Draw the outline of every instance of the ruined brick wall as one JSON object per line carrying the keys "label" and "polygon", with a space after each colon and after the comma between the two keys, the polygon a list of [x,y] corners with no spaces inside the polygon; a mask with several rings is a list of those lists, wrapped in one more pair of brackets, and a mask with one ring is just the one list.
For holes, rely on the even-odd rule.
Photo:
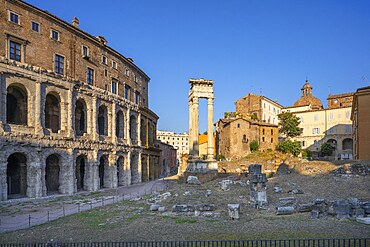
{"label": "ruined brick wall", "polygon": [[331,109],[346,107],[351,107],[353,102],[353,97],[354,93],[345,93],[347,94],[330,95],[327,100],[328,100],[328,108]]}
{"label": "ruined brick wall", "polygon": [[[0,27],[4,30],[0,44],[0,200],[21,196],[40,197],[55,193],[72,194],[80,190],[93,191],[103,188],[113,188],[158,178],[160,174],[159,158],[160,150],[155,146],[157,115],[147,107],[147,83],[149,79],[144,73],[130,61],[90,35],[49,14],[20,1],[2,0],[0,7]],[[65,58],[64,72],[60,74],[55,71],[55,54],[61,54]],[[109,83],[113,78],[118,80],[118,93],[114,93],[110,88],[106,88],[104,83]],[[87,83],[87,68],[93,68],[95,72],[93,84]],[[31,30],[31,21],[37,21],[40,25],[40,33]],[[60,36],[59,40],[50,39],[50,30],[57,30]],[[82,44],[89,47],[89,57],[82,56]],[[10,13],[17,13],[19,22],[13,23],[10,19]],[[125,99],[124,85],[130,86],[129,98]],[[137,102],[132,90],[139,92],[142,97]],[[101,55],[107,56],[107,65],[101,63]],[[111,67],[110,61],[117,61],[117,69]],[[19,57],[12,57],[11,51],[16,51]],[[126,67],[129,72],[126,76]]]}
{"label": "ruined brick wall", "polygon": [[370,88],[369,88],[356,92],[357,102],[357,121],[356,119],[357,127],[357,138],[356,142],[357,148],[356,158],[363,160],[370,160],[370,154],[369,150],[370,144],[370,127],[369,129],[370,123]]}
{"label": "ruined brick wall", "polygon": [[259,120],[260,119],[261,121],[262,117],[262,111],[261,100],[261,96],[256,95],[249,93],[248,95],[240,99],[235,102],[236,108],[236,112],[238,113],[247,115],[248,114],[256,114]]}
{"label": "ruined brick wall", "polygon": [[[0,26],[3,31],[2,36],[2,42],[0,42],[0,56],[9,58],[9,42],[13,41],[21,45],[21,62],[40,67],[45,69],[51,72],[55,72],[55,55],[57,54],[64,57],[64,69],[63,76],[69,77],[82,82],[87,83],[88,68],[93,69],[94,78],[92,85],[101,89],[111,91],[112,80],[118,81],[118,94],[123,97],[125,94],[125,86],[129,86],[128,93],[130,101],[135,101],[135,93],[140,93],[140,105],[148,106],[148,87],[149,77],[128,59],[106,45],[105,41],[86,33],[82,30],[60,19],[23,2],[17,1],[2,0],[0,7]],[[18,15],[18,24],[10,21],[9,18],[10,13],[14,13]],[[32,22],[39,23],[39,33],[32,30]],[[56,31],[60,34],[58,40],[51,38],[51,31]],[[83,51],[83,46],[88,47],[88,56],[84,56]],[[103,56],[106,56],[106,62],[103,62]],[[118,65],[113,68],[113,61]]]}
{"label": "ruined brick wall", "polygon": [[260,147],[260,151],[265,151],[270,149],[271,150],[275,150],[278,143],[278,126],[267,126],[261,125],[260,127],[259,125],[259,130],[260,136],[259,141]]}

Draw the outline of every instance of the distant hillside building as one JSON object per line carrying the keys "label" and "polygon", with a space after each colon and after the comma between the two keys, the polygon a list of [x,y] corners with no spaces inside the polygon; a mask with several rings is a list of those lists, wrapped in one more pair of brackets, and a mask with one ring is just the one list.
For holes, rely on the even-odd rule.
{"label": "distant hillside building", "polygon": [[365,87],[363,88],[359,88],[354,95],[354,99],[352,109],[352,114],[351,118],[353,122],[354,148],[354,158],[364,160],[370,160],[370,87]]}
{"label": "distant hillside building", "polygon": [[334,148],[333,158],[340,159],[352,159],[352,122],[350,118],[353,93],[349,93],[336,95],[329,95],[328,100],[328,108],[323,108],[322,102],[317,98],[312,95],[312,86],[306,81],[301,90],[303,95],[295,102],[293,106],[283,108],[282,110],[288,112],[292,112],[301,119],[300,127],[303,128],[303,132],[301,136],[295,138],[295,140],[301,142],[301,146],[303,149],[307,149],[317,154],[319,153],[322,144],[326,142],[330,143]]}
{"label": "distant hillside building", "polygon": [[263,96],[250,93],[235,102],[236,108],[236,113],[244,115],[255,115],[258,119],[268,123],[278,124],[278,120],[277,115],[281,113],[283,106],[276,102],[264,96]]}
{"label": "distant hillside building", "polygon": [[217,142],[217,154],[223,156],[228,159],[238,159],[247,156],[250,152],[250,143],[255,140],[259,142],[259,151],[265,151],[269,149],[275,150],[278,140],[278,126],[273,124],[266,123],[262,121],[256,121],[249,118],[237,116],[238,117],[232,117],[220,119],[216,124]]}

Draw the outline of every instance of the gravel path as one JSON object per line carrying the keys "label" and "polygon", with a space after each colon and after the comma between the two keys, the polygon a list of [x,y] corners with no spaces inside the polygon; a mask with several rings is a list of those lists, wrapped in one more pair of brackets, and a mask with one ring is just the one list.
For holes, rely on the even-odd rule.
{"label": "gravel path", "polygon": [[5,232],[28,228],[33,226],[38,225],[73,214],[99,207],[111,204],[118,201],[129,200],[140,197],[140,196],[167,189],[169,184],[167,180],[162,179],[134,185],[126,187],[120,187],[116,189],[105,189],[98,192],[93,192],[89,193],[85,192],[78,193],[77,195],[71,196],[56,195],[41,199],[24,198],[1,202],[0,207],[0,232]]}

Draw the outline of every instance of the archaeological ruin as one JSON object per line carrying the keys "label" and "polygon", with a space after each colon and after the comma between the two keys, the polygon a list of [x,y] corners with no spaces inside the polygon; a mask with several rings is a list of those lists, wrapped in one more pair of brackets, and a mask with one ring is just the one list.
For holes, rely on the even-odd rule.
{"label": "archaeological ruin", "polygon": [[2,34],[0,45],[0,201],[22,197],[38,198],[53,194],[73,194],[81,190],[94,191],[104,188],[116,188],[159,178],[159,158],[160,150],[155,146],[157,115],[148,108],[148,83],[150,79],[131,59],[125,57],[107,45],[107,40],[101,36],[95,37],[78,28],[79,20],[75,17],[71,24],[24,2],[5,0],[0,6]]}
{"label": "archaeological ruin", "polygon": [[[202,77],[198,80],[194,79],[190,79],[189,82],[191,86],[189,93],[188,99],[189,107],[189,155],[187,168],[187,172],[194,173],[198,173],[217,172],[217,162],[214,156],[213,117],[213,107],[214,95],[213,86],[214,82],[211,80],[204,80]],[[199,129],[199,98],[207,98],[207,104],[208,113],[207,124],[207,155],[206,160],[200,159],[199,154],[199,145],[198,141]]]}

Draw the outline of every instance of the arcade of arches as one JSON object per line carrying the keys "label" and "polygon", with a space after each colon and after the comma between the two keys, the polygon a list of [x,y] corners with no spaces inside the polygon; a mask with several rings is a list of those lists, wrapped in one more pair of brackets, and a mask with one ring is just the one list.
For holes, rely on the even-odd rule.
{"label": "arcade of arches", "polygon": [[[0,73],[0,201],[12,198],[27,197],[36,198],[54,194],[73,194],[79,191],[94,191],[105,188],[114,188],[151,180],[159,178],[160,170],[159,161],[160,151],[155,145],[156,125],[158,117],[147,107],[138,105],[109,93],[97,91],[85,84],[74,87],[71,81],[58,79],[50,76],[46,73],[40,75],[27,70],[29,77],[17,77],[25,70],[14,65],[14,73]],[[5,70],[0,62],[0,72]]]}

